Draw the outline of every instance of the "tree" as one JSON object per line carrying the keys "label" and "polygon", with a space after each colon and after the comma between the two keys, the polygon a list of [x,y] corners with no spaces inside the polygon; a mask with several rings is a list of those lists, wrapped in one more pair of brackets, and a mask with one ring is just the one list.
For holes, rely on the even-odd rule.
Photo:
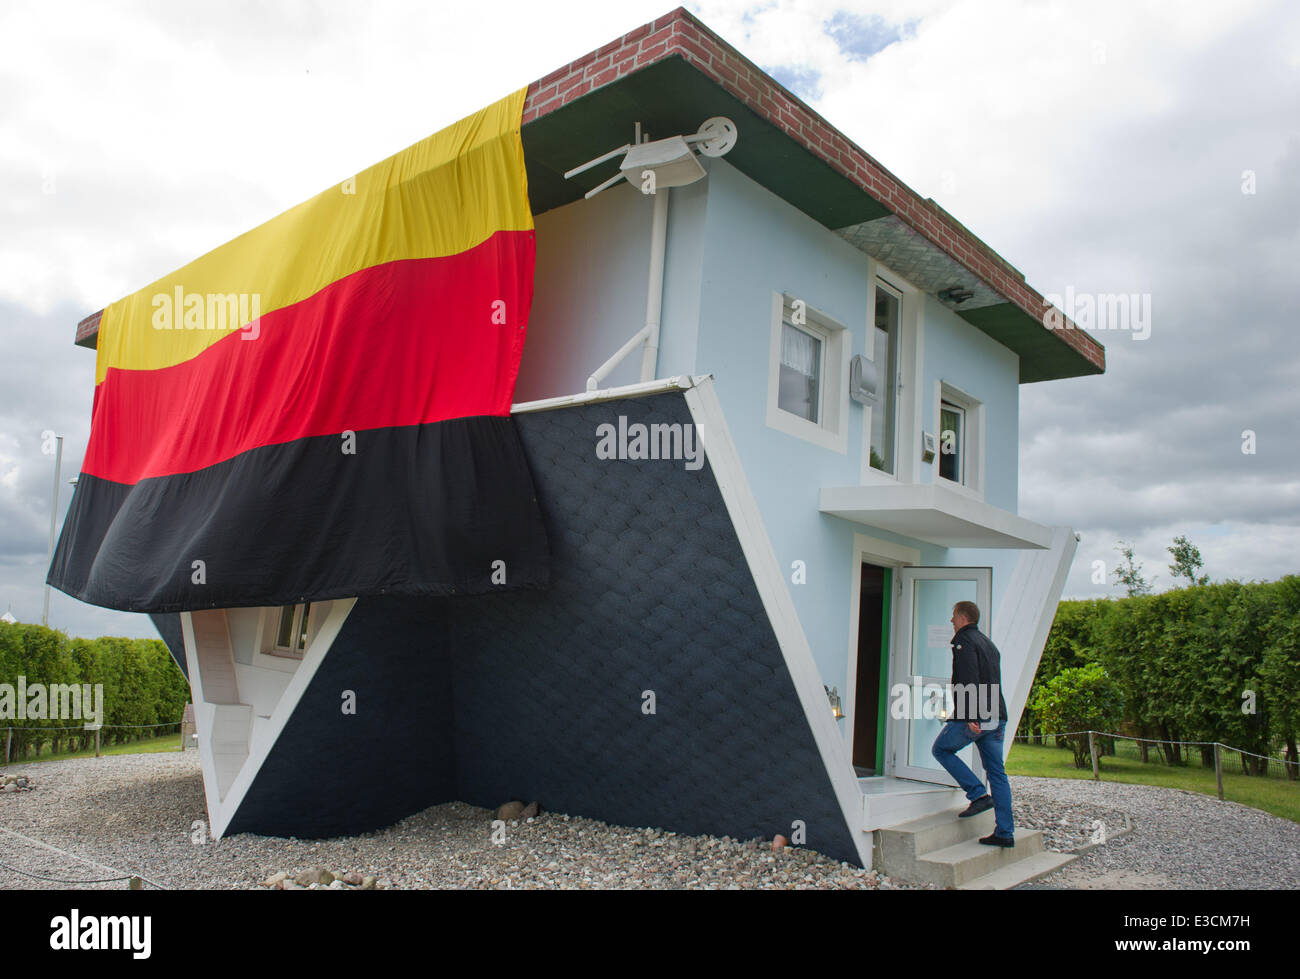
{"label": "tree", "polygon": [[1117,687],[1099,663],[1094,661],[1080,667],[1066,668],[1037,691],[1032,707],[1046,725],[1051,726],[1058,732],[1068,734],[1067,740],[1072,748],[1076,769],[1090,765],[1090,748],[1087,730],[1108,732],[1119,722],[1122,712],[1122,699]]}
{"label": "tree", "polygon": [[1203,561],[1198,548],[1189,542],[1185,535],[1179,535],[1173,540],[1173,545],[1167,549],[1174,559],[1174,563],[1168,566],[1172,576],[1176,580],[1181,577],[1187,577],[1189,585],[1206,585],[1209,579],[1207,575],[1202,575],[1198,578],[1196,573],[1203,567]]}
{"label": "tree", "polygon": [[1112,572],[1117,578],[1117,584],[1124,586],[1129,597],[1151,594],[1151,586],[1141,574],[1142,565],[1135,562],[1133,546],[1120,540],[1115,547],[1123,556],[1124,562],[1116,567]]}

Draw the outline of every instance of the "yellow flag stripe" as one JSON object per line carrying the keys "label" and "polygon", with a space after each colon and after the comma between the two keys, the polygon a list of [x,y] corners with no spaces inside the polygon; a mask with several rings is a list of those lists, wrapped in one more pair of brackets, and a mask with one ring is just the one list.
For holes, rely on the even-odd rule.
{"label": "yellow flag stripe", "polygon": [[336,280],[363,269],[393,261],[454,255],[479,245],[497,231],[525,231],[533,228],[519,128],[526,88],[442,130],[231,241],[105,309],[98,333],[97,383],[104,381],[109,368],[148,370],[171,366],[189,360],[251,319],[304,300]]}

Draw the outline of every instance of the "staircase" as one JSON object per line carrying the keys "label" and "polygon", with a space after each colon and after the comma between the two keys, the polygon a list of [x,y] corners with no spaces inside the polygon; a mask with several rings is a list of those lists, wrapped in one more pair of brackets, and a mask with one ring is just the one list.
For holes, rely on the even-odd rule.
{"label": "staircase", "polygon": [[928,883],[944,888],[1004,890],[1046,874],[1074,860],[1075,855],[1044,850],[1041,830],[1022,830],[1017,832],[1013,849],[980,844],[978,838],[992,834],[994,827],[994,811],[990,810],[965,819],[958,818],[958,807],[943,812],[930,814],[875,831],[873,842],[873,865],[883,873],[913,882]]}

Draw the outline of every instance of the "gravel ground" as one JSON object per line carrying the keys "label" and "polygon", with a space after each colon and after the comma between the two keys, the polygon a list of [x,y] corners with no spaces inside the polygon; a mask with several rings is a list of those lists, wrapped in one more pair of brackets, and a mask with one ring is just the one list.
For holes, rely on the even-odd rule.
{"label": "gravel ground", "polygon": [[[594,820],[552,813],[508,826],[504,844],[490,842],[491,811],[457,803],[433,807],[375,834],[325,840],[291,840],[242,834],[213,843],[193,824],[207,817],[196,752],[110,756],[12,767],[8,773],[30,775],[34,789],[0,796],[0,888],[122,888],[122,881],[74,885],[30,879],[7,868],[58,878],[84,880],[138,874],[166,888],[252,888],[279,871],[293,875],[313,867],[377,877],[381,888],[640,888],[911,889],[916,885],[852,867],[795,846],[774,855],[769,844],[610,826]],[[1300,825],[1239,805],[1176,790],[1092,781],[1011,777],[1017,829],[1043,829],[1048,849],[1085,852],[1067,867],[1023,888],[1300,888]]]}
{"label": "gravel ground", "polygon": [[1082,805],[1128,814],[1133,831],[1117,839],[1106,824],[1110,839],[1104,846],[1092,847],[1063,869],[1020,887],[1024,888],[1119,889],[1300,889],[1300,824],[1240,804],[1182,790],[1087,780],[1011,777],[1013,799],[1034,806],[1041,798],[1061,807]]}
{"label": "gravel ground", "polygon": [[[294,875],[312,867],[378,877],[381,888],[652,888],[899,889],[916,887],[794,847],[774,855],[769,845],[611,826],[589,819],[546,813],[533,821],[508,825],[504,844],[490,843],[491,811],[457,803],[432,807],[385,830],[357,837],[302,841],[244,834],[200,845],[191,842],[192,822],[206,819],[202,781],[196,752],[88,758],[11,768],[11,774],[31,774],[35,787],[30,793],[0,794],[0,864],[62,878],[96,878],[135,873],[168,888],[249,888],[281,871]],[[26,878],[0,867],[0,888],[66,887]],[[15,832],[104,864],[97,868],[16,838]],[[122,888],[121,881],[85,887]]]}

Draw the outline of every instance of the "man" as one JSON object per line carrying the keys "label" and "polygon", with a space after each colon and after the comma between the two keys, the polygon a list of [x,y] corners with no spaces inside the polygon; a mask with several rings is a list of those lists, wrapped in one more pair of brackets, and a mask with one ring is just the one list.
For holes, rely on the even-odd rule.
{"label": "man", "polygon": [[[996,809],[994,834],[980,839],[981,844],[1014,847],[1011,791],[1003,764],[1003,750],[1007,713],[1000,682],[1000,653],[992,642],[977,629],[980,613],[975,603],[964,601],[954,605],[951,621],[954,630],[952,680],[954,708],[932,748],[933,756],[963,789],[970,804],[959,816],[970,817],[991,808]],[[971,743],[975,743],[989,781],[989,792],[956,753]],[[996,696],[996,716],[993,701]]]}

